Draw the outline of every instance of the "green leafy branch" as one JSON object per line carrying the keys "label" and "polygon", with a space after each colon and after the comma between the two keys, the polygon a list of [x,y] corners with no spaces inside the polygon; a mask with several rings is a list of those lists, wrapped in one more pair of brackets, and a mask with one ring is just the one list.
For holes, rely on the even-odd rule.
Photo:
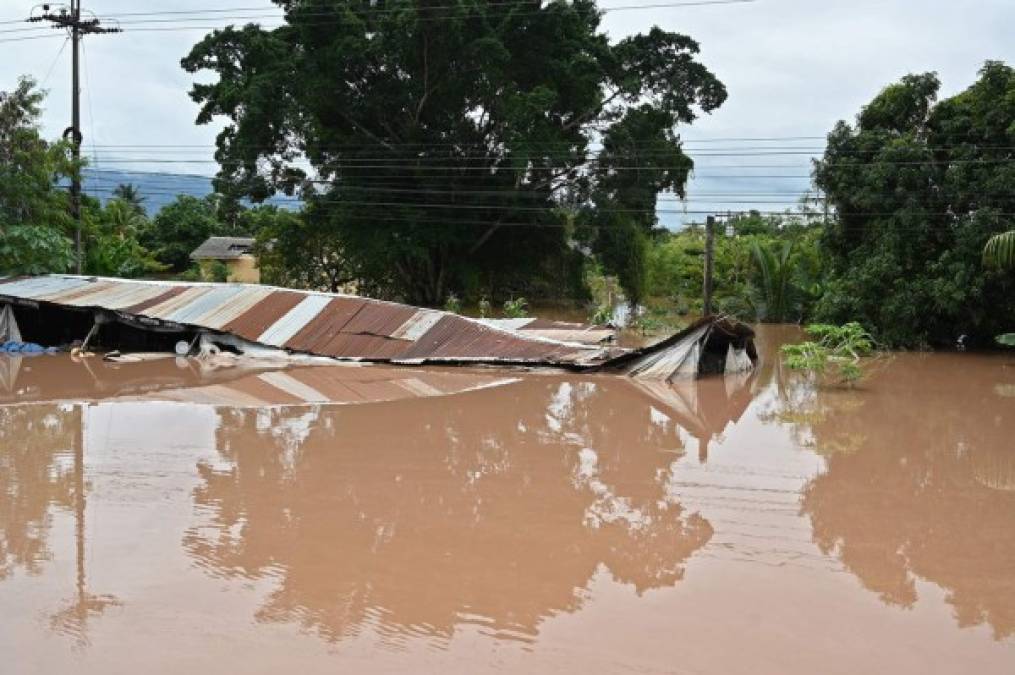
{"label": "green leafy branch", "polygon": [[863,377],[861,366],[863,358],[871,356],[875,350],[875,341],[859,323],[851,322],[840,326],[825,324],[816,324],[805,327],[806,333],[813,339],[802,343],[782,346],[782,352],[787,366],[793,370],[804,371],[840,385],[851,385]]}

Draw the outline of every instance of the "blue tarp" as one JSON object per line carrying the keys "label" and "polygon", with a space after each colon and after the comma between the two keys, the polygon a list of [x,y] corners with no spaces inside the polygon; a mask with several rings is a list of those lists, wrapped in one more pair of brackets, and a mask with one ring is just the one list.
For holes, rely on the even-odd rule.
{"label": "blue tarp", "polygon": [[35,354],[50,353],[57,352],[56,348],[46,348],[34,343],[30,343],[14,341],[9,341],[4,343],[0,344],[0,353]]}

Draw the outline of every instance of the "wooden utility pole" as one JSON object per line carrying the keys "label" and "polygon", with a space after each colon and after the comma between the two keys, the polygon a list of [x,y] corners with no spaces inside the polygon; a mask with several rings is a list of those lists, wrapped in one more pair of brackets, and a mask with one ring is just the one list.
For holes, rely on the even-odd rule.
{"label": "wooden utility pole", "polygon": [[76,224],[75,231],[76,269],[77,274],[82,274],[84,257],[81,220],[81,180],[79,167],[81,146],[83,139],[80,116],[80,62],[79,51],[81,38],[88,34],[104,34],[121,32],[121,28],[104,28],[97,17],[89,13],[87,18],[82,19],[81,0],[71,0],[70,5],[41,5],[42,13],[33,15],[27,20],[31,22],[49,22],[56,28],[64,28],[69,31],[72,44],[72,124],[62,135],[70,139],[75,167],[72,177],[70,196],[71,197],[70,210]]}
{"label": "wooden utility pole", "polygon": [[706,316],[712,315],[713,278],[714,270],[714,249],[715,227],[715,218],[709,215],[706,220],[706,237],[704,266],[703,303],[703,314]]}

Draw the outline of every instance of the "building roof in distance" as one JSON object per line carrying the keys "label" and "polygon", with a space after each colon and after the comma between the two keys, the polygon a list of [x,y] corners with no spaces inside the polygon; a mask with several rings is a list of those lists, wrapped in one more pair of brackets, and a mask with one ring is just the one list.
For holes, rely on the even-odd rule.
{"label": "building roof in distance", "polygon": [[251,253],[256,239],[247,237],[230,237],[212,236],[191,253],[191,258],[195,260],[208,259],[235,259]]}

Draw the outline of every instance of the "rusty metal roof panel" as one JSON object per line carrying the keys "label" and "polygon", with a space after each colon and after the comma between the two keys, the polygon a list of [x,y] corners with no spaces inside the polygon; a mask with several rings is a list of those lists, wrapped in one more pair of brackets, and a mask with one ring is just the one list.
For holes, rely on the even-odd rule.
{"label": "rusty metal roof panel", "polygon": [[420,309],[391,334],[392,338],[414,341],[426,334],[436,323],[446,316],[446,312],[431,310]]}
{"label": "rusty metal roof panel", "polygon": [[187,290],[187,286],[175,286],[167,288],[159,285],[159,294],[130,306],[124,307],[122,311],[129,314],[145,314],[146,310],[177,296]]}
{"label": "rusty metal roof panel", "polygon": [[367,300],[360,298],[343,296],[330,299],[330,303],[313,319],[305,324],[301,330],[297,333],[286,343],[286,347],[293,350],[314,353],[323,348],[337,336],[354,316],[367,305]]}
{"label": "rusty metal roof panel", "polygon": [[279,318],[254,340],[260,343],[277,347],[284,347],[288,341],[296,335],[310,322],[330,303],[331,297],[323,295],[306,295],[300,302]]}
{"label": "rusty metal roof panel", "polygon": [[213,329],[219,330],[263,301],[274,291],[270,288],[251,286],[237,286],[237,293],[229,297],[228,301],[217,304],[188,322]]}
{"label": "rusty metal roof panel", "polygon": [[340,333],[323,347],[320,353],[330,356],[342,358],[381,360],[397,358],[406,352],[411,346],[411,342],[374,335]]}
{"label": "rusty metal roof panel", "polygon": [[167,314],[164,318],[182,324],[198,324],[203,325],[199,319],[205,315],[214,313],[221,308],[229,306],[243,290],[243,286],[235,285],[225,285],[216,287],[212,287],[202,294],[194,298],[171,313]]}
{"label": "rusty metal roof panel", "polygon": [[[413,345],[401,358],[407,360],[427,359],[468,360],[509,360],[520,361],[541,359],[557,351],[560,345],[549,341],[529,339],[509,331],[495,329],[480,322],[448,314],[436,323],[432,329],[415,341]],[[569,348],[564,351],[569,354],[573,348]]]}
{"label": "rusty metal roof panel", "polygon": [[343,333],[377,335],[389,337],[418,312],[418,308],[399,304],[376,301],[372,301],[356,314],[342,330]]}
{"label": "rusty metal roof panel", "polygon": [[275,322],[303,300],[305,296],[301,293],[293,291],[274,290],[269,295],[236,318],[221,327],[223,331],[233,333],[248,340],[255,340]]}

